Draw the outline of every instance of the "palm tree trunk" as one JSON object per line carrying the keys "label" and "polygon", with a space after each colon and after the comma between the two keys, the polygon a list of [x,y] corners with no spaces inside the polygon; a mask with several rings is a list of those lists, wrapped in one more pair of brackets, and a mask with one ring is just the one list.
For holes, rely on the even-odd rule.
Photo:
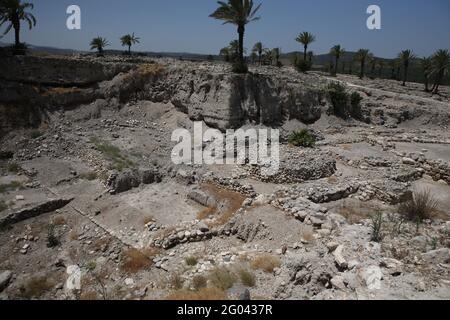
{"label": "palm tree trunk", "polygon": [[438,94],[439,90],[439,86],[440,86],[443,75],[443,71],[440,71],[437,76],[435,85],[433,91],[434,94]]}
{"label": "palm tree trunk", "polygon": [[239,62],[243,64],[244,62],[244,40],[245,26],[241,26],[243,25],[239,26],[238,25],[239,43]]}
{"label": "palm tree trunk", "polygon": [[128,52],[130,56],[131,54],[131,45],[128,46]]}
{"label": "palm tree trunk", "polygon": [[402,86],[406,86],[407,76],[407,72],[408,68],[409,67],[405,66],[404,71],[403,83]]}
{"label": "palm tree trunk", "polygon": [[334,76],[336,76],[338,71],[338,60],[339,60],[337,56],[335,59],[335,60]]}
{"label": "palm tree trunk", "polygon": [[365,63],[363,60],[361,63],[360,78],[361,79],[363,79],[364,75],[364,71]]}
{"label": "palm tree trunk", "polygon": [[15,45],[17,48],[20,44],[20,23],[19,21],[15,21],[13,22],[13,26],[15,33]]}
{"label": "palm tree trunk", "polygon": [[425,75],[425,84],[424,82],[425,86],[425,92],[429,92],[429,77],[426,73]]}
{"label": "palm tree trunk", "polygon": [[306,44],[304,47],[304,60],[306,63],[307,55],[307,50],[308,46]]}

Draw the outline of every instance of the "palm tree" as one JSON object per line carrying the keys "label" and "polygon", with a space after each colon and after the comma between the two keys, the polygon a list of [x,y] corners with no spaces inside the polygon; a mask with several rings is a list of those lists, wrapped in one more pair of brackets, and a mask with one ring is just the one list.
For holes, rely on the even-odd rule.
{"label": "palm tree", "polygon": [[308,61],[312,63],[313,57],[314,57],[314,53],[313,51],[309,51],[308,53],[307,51]]}
{"label": "palm tree", "polygon": [[253,52],[258,55],[259,66],[260,65],[261,65],[262,56],[263,52],[263,44],[261,42],[257,42],[254,46],[252,52]]}
{"label": "palm tree", "polygon": [[379,77],[381,78],[382,76],[384,65],[385,64],[383,60],[379,60],[378,63],[378,68],[379,66],[378,73]]}
{"label": "palm tree", "polygon": [[448,50],[440,49],[433,55],[432,60],[433,65],[432,72],[435,76],[435,82],[432,91],[435,94],[437,94],[440,85],[445,76],[447,76],[450,72],[450,53]]}
{"label": "palm tree", "polygon": [[109,45],[108,41],[104,38],[100,37],[97,37],[92,40],[90,44],[91,48],[91,50],[95,50],[94,49],[98,51],[98,55],[101,56],[103,55],[103,51],[105,47],[109,46]]}
{"label": "palm tree", "polygon": [[[233,24],[237,26],[237,30],[239,37],[239,64],[244,68],[244,40],[245,28],[247,24],[253,21],[261,19],[255,15],[261,6],[261,3],[254,8],[253,0],[228,0],[228,4],[222,1],[218,1],[219,7],[215,12],[210,15],[210,17],[220,20],[224,21],[224,24]],[[245,68],[239,71],[246,72]]]}
{"label": "palm tree", "polygon": [[296,39],[297,42],[301,43],[304,47],[304,58],[305,62],[307,58],[307,52],[308,46],[316,40],[315,36],[312,34],[308,32],[302,32]]}
{"label": "palm tree", "polygon": [[372,55],[370,55],[369,58],[369,63],[371,67],[371,72],[370,72],[372,77],[374,78],[375,76],[375,70],[376,66],[378,63],[377,59]]}
{"label": "palm tree", "polygon": [[420,61],[420,65],[422,70],[424,74],[424,80],[425,88],[425,92],[429,92],[429,81],[432,70],[433,65],[432,63],[432,59],[428,57],[423,57]]}
{"label": "palm tree", "polygon": [[367,60],[370,59],[371,54],[369,49],[360,49],[357,53],[355,57],[356,61],[360,62],[360,79],[364,78],[365,72],[365,65]]}
{"label": "palm tree", "polygon": [[402,50],[398,56],[399,61],[402,63],[404,72],[402,86],[404,86],[406,85],[408,70],[408,68],[411,62],[411,60],[415,58],[415,57],[411,50]]}
{"label": "palm tree", "polygon": [[229,47],[225,47],[220,50],[219,55],[224,57],[225,62],[229,62],[230,60],[230,56],[231,56]]}
{"label": "palm tree", "polygon": [[330,53],[335,59],[335,65],[334,70],[332,70],[333,75],[335,76],[337,75],[339,59],[344,55],[345,51],[345,49],[341,48],[341,46],[339,45],[335,45],[335,46],[331,48]]}
{"label": "palm tree", "polygon": [[120,38],[123,47],[124,46],[128,46],[128,54],[131,55],[131,46],[135,44],[139,44],[140,42],[140,38],[136,37],[134,33],[133,34],[129,35],[131,34],[124,35],[124,36]]}
{"label": "palm tree", "polygon": [[30,30],[36,25],[36,19],[31,13],[27,12],[28,9],[31,10],[35,7],[32,3],[22,3],[21,0],[1,0],[0,5],[1,14],[0,15],[0,26],[6,23],[9,23],[6,29],[3,34],[6,35],[13,27],[15,32],[15,48],[19,48],[21,44],[20,41],[20,33],[21,21],[23,20],[27,22]]}

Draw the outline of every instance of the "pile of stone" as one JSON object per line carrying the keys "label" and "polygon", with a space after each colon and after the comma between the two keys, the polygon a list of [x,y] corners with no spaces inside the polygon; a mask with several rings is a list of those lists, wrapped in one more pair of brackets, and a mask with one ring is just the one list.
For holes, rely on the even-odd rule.
{"label": "pile of stone", "polygon": [[336,162],[330,153],[314,149],[305,149],[292,147],[284,145],[285,146],[280,146],[280,159],[278,171],[264,170],[268,168],[260,166],[248,166],[249,173],[258,179],[265,182],[270,182],[279,184],[288,183],[300,183],[306,181],[319,179],[329,177],[336,172]]}

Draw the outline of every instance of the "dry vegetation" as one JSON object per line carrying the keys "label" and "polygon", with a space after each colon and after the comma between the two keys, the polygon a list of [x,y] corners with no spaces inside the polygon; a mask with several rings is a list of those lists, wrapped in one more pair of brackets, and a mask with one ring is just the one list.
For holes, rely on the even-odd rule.
{"label": "dry vegetation", "polygon": [[273,273],[274,269],[280,267],[281,263],[279,258],[275,256],[268,254],[264,254],[254,258],[251,262],[251,267],[254,269],[258,269],[268,273]]}
{"label": "dry vegetation", "polygon": [[153,263],[153,259],[159,252],[159,250],[155,248],[151,248],[143,250],[138,250],[134,248],[130,248],[122,252],[122,256],[121,263],[120,267],[122,271],[129,273],[137,273],[142,270],[150,268]]}
{"label": "dry vegetation", "polygon": [[38,299],[42,297],[45,293],[49,291],[53,288],[55,284],[53,280],[45,276],[39,277],[34,277],[27,281],[20,289],[20,297],[27,299]]}
{"label": "dry vegetation", "polygon": [[225,209],[220,212],[216,212],[216,217],[215,222],[211,225],[211,227],[224,225],[232,218],[235,213],[242,205],[245,200],[245,196],[239,193],[218,187],[212,184],[203,184],[202,189],[206,192],[212,195],[217,202],[225,204]]}

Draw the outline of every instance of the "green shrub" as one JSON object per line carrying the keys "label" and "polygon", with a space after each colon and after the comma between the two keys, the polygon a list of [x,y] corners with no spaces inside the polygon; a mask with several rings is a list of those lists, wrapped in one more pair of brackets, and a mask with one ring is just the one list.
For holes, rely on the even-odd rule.
{"label": "green shrub", "polygon": [[311,148],[315,146],[316,140],[314,136],[306,129],[302,129],[304,130],[294,132],[288,139],[289,143],[293,145],[298,147],[302,147]]}
{"label": "green shrub", "polygon": [[246,63],[244,62],[236,61],[238,62],[234,62],[232,66],[232,71],[233,73],[244,74],[248,72],[248,67]]}
{"label": "green shrub", "polygon": [[1,212],[7,209],[8,207],[4,200],[0,200],[0,212]]}
{"label": "green shrub", "polygon": [[31,139],[36,139],[42,136],[43,134],[40,130],[36,129],[34,129],[29,132],[29,135]]}
{"label": "green shrub", "polygon": [[381,212],[377,212],[376,214],[372,216],[371,231],[371,241],[376,242],[381,242],[383,238],[382,232],[383,220],[383,213]]}
{"label": "green shrub", "polygon": [[364,100],[358,92],[353,92],[350,97],[351,110],[350,111],[351,116],[356,119],[362,119],[361,101]]}
{"label": "green shrub", "polygon": [[297,58],[294,63],[294,65],[295,69],[299,72],[305,73],[310,70],[311,70],[312,64],[310,61],[306,61],[302,58]]}
{"label": "green shrub", "polygon": [[53,248],[59,245],[60,243],[60,242],[55,232],[55,225],[51,224],[48,226],[47,239],[47,247],[52,248]]}
{"label": "green shrub", "polygon": [[126,168],[134,168],[135,166],[134,162],[132,161],[125,155],[122,152],[118,147],[114,146],[108,142],[99,139],[95,137],[91,139],[91,143],[93,143],[99,151],[103,153],[113,164],[113,168],[119,171],[123,171]]}
{"label": "green shrub", "polygon": [[7,168],[8,172],[14,173],[18,173],[19,172],[21,168],[20,165],[15,162],[10,162],[12,163],[8,163]]}
{"label": "green shrub", "polygon": [[334,82],[329,84],[327,88],[328,94],[332,107],[332,113],[337,116],[346,119],[349,117],[349,95],[345,86],[338,82]]}
{"label": "green shrub", "polygon": [[17,181],[13,181],[8,184],[0,184],[0,194],[3,193],[10,191],[19,190],[23,189],[23,186],[21,182]]}

